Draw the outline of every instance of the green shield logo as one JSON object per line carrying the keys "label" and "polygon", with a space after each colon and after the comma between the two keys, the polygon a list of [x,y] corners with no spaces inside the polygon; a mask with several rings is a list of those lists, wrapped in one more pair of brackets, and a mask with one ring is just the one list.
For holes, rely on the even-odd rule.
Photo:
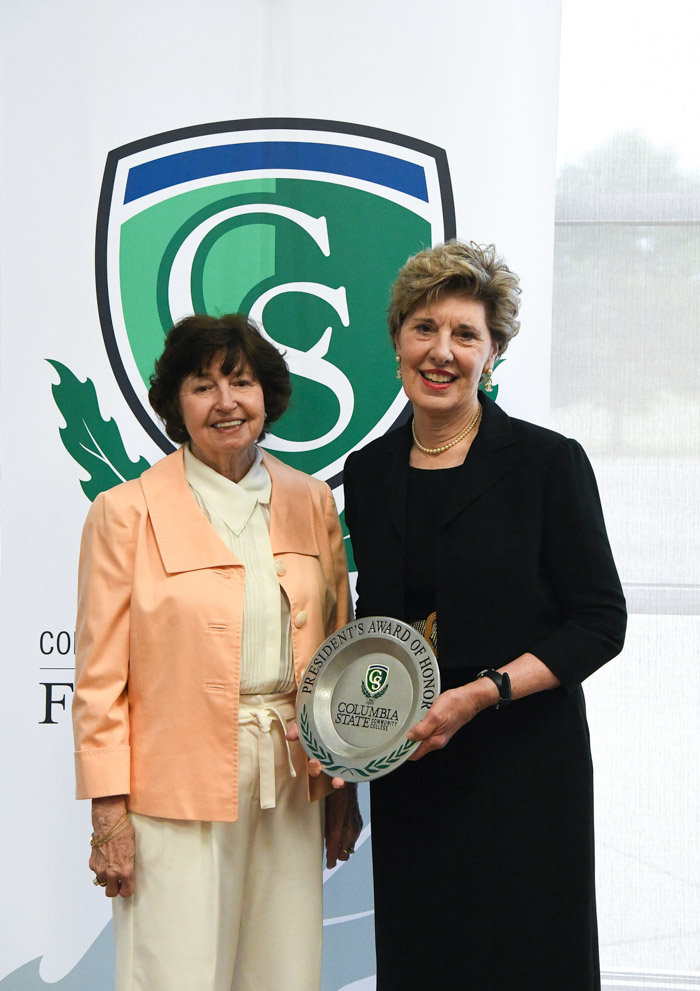
{"label": "green shield logo", "polygon": [[324,121],[256,120],[228,122],[168,132],[115,150],[108,156],[99,209],[96,253],[98,301],[104,338],[115,376],[136,417],[165,453],[174,449],[147,403],[148,380],[170,324],[193,312],[220,314],[239,310],[249,315],[285,356],[293,379],[293,403],[263,444],[291,465],[332,482],[338,481],[346,454],[392,427],[406,405],[397,377],[385,321],[391,283],[406,257],[427,245],[454,236],[454,214],[446,158],[441,149],[389,132]]}
{"label": "green shield logo", "polygon": [[381,697],[388,688],[388,680],[389,670],[387,666],[377,663],[373,663],[368,666],[362,687],[366,697],[374,699]]}

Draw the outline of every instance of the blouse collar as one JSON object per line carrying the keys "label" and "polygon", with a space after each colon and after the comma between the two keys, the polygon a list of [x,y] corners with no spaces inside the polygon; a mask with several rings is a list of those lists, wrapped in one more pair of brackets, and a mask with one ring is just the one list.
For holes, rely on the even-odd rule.
{"label": "blouse collar", "polygon": [[221,517],[229,528],[237,535],[241,533],[258,503],[265,505],[269,504],[271,495],[271,477],[263,465],[260,449],[255,446],[253,464],[244,477],[237,484],[205,464],[192,454],[189,445],[184,445],[185,476],[189,484],[202,499],[209,506]]}

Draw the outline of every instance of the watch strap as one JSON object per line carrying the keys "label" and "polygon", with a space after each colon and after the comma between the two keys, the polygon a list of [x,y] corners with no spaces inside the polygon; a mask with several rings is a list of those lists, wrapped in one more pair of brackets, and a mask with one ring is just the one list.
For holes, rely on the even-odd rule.
{"label": "watch strap", "polygon": [[499,693],[499,702],[494,708],[499,709],[509,704],[512,700],[510,676],[505,672],[499,672],[494,669],[485,669],[477,674],[477,680],[481,678],[486,677],[493,681],[497,688]]}

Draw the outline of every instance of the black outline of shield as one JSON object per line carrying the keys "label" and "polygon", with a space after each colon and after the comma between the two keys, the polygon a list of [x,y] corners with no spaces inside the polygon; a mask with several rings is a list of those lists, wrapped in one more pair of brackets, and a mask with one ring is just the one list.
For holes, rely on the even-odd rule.
{"label": "black outline of shield", "polygon": [[[371,697],[373,697],[384,688],[388,681],[389,675],[389,669],[387,665],[377,663],[373,663],[369,665],[365,675],[365,685]],[[375,669],[382,669],[384,676],[381,685],[376,689],[372,689],[369,684],[369,673]]]}
{"label": "black outline of shield", "polygon": [[[298,118],[252,118],[191,126],[167,131],[128,143],[109,152],[107,157],[99,199],[96,228],[95,261],[96,292],[99,317],[106,349],[115,378],[130,408],[147,433],[166,455],[177,449],[156,425],[141,404],[125,370],[118,348],[109,303],[107,280],[107,232],[116,170],[121,159],[136,152],[186,138],[232,131],[276,129],[331,131],[374,138],[418,151],[434,159],[437,169],[446,241],[456,236],[456,224],[451,179],[445,150],[421,140],[387,130],[335,121]],[[409,416],[410,406],[408,402],[389,430],[405,422]],[[327,481],[332,489],[342,482],[342,471]]]}

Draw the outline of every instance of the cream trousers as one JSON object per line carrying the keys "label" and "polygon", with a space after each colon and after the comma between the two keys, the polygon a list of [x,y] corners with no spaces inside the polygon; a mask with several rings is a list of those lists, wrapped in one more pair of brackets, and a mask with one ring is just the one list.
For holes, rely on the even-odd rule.
{"label": "cream trousers", "polygon": [[132,814],[136,835],[135,893],[130,899],[114,898],[114,925],[116,945],[116,991],[317,991],[320,985],[322,920],[322,803],[307,801],[306,759],[298,743],[286,744],[284,724],[295,717],[292,696],[242,696],[240,709],[239,818],[235,823],[170,820]]}

